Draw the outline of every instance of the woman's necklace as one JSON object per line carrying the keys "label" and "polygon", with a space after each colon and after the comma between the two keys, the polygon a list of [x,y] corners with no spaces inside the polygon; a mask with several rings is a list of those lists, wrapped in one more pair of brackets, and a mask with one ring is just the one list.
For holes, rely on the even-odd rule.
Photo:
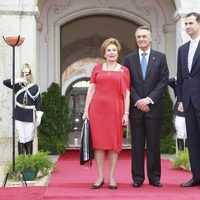
{"label": "woman's necklace", "polygon": [[117,62],[114,67],[109,69],[107,64],[106,62],[107,72],[108,70],[108,74],[110,77],[110,73],[112,70],[113,72],[115,68],[116,68],[118,64]]}

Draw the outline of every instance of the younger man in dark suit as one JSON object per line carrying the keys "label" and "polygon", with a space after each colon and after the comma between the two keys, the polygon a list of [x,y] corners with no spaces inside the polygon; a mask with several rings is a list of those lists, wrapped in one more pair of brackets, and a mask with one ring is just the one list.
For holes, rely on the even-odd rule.
{"label": "younger man in dark suit", "polygon": [[191,38],[191,40],[179,47],[178,51],[177,72],[177,100],[179,103],[178,110],[181,112],[185,111],[186,124],[187,134],[187,138],[189,153],[191,168],[192,175],[192,179],[186,183],[182,184],[181,183],[181,187],[189,187],[193,186],[200,185],[200,41],[200,13],[193,12],[186,15],[185,22],[185,29],[187,33]]}

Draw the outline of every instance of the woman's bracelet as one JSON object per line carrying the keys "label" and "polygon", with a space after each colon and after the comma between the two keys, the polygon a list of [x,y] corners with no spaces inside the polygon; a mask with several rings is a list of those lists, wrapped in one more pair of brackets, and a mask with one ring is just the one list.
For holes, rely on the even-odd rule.
{"label": "woman's bracelet", "polygon": [[123,113],[129,115],[129,112],[128,112]]}

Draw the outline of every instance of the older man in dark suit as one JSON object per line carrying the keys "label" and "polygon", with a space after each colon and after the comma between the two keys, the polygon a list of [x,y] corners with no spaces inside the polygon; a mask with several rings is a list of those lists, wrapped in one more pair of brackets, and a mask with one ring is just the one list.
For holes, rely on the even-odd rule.
{"label": "older man in dark suit", "polygon": [[149,184],[160,188],[162,185],[160,181],[161,172],[160,151],[160,133],[161,119],[163,115],[163,103],[164,93],[168,82],[169,72],[165,54],[151,49],[150,45],[152,40],[150,28],[146,26],[137,27],[135,34],[136,39],[139,50],[134,53],[130,54],[125,57],[125,65],[129,68],[131,79],[131,98],[130,115],[131,133],[132,137],[131,141],[132,145],[132,169],[133,187],[141,187],[145,179],[144,166],[144,155],[145,139],[146,137],[147,149],[147,171]]}
{"label": "older man in dark suit", "polygon": [[177,77],[177,101],[179,102],[178,111],[185,112],[188,143],[190,162],[191,165],[192,179],[186,183],[182,184],[181,183],[181,187],[189,187],[193,186],[200,185],[200,41],[200,14],[193,12],[186,15],[185,22],[185,29],[187,33],[191,38],[191,40],[179,47],[178,52],[178,59],[177,66],[178,64]]}

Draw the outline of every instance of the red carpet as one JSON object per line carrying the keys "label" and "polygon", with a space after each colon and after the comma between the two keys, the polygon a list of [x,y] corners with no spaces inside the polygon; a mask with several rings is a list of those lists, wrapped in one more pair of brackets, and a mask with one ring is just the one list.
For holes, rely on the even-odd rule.
{"label": "red carpet", "polygon": [[84,166],[79,166],[79,153],[75,151],[69,151],[60,157],[56,165],[60,168],[60,173],[54,173],[51,178],[47,189],[44,195],[43,200],[55,200],[80,199],[84,200],[87,199],[100,200],[113,199],[122,200],[126,199],[143,200],[170,200],[195,200],[200,199],[200,187],[184,188],[180,188],[179,185],[184,182],[191,178],[191,173],[180,170],[176,170],[170,169],[170,160],[162,160],[162,176],[161,180],[164,185],[162,188],[157,188],[149,185],[147,179],[141,188],[133,188],[131,184],[132,184],[131,172],[131,156],[129,150],[124,150],[120,155],[117,165],[116,176],[117,174],[116,180],[118,184],[119,189],[113,190],[108,189],[108,162],[105,163],[106,182],[102,188],[98,190],[91,190],[90,187],[96,179],[96,171],[95,162],[93,162],[93,166],[90,170]]}
{"label": "red carpet", "polygon": [[161,188],[157,188],[149,185],[147,180],[145,180],[144,185],[140,188],[134,188],[132,187],[130,151],[125,149],[121,154],[117,164],[116,179],[119,189],[113,190],[108,189],[108,163],[106,160],[105,166],[106,182],[102,188],[98,190],[91,190],[90,187],[96,179],[96,169],[94,161],[91,169],[79,165],[79,151],[68,151],[63,155],[61,155],[57,163],[57,165],[61,172],[52,174],[48,187],[34,187],[0,188],[0,200],[67,200],[72,199],[79,200],[105,200],[109,199],[124,200],[191,200],[200,200],[200,187],[198,186],[190,188],[180,188],[179,185],[191,178],[191,173],[180,170],[176,170],[170,169],[170,160],[162,160],[162,173],[161,182],[165,185]]}
{"label": "red carpet", "polygon": [[8,187],[4,188],[0,188],[0,200],[41,200],[45,192],[47,187]]}

